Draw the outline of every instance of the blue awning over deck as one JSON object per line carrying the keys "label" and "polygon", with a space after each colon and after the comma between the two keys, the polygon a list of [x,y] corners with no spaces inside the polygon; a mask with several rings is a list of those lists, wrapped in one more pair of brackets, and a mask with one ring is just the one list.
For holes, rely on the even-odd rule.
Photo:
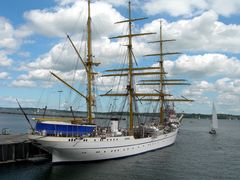
{"label": "blue awning over deck", "polygon": [[36,125],[36,131],[41,132],[45,131],[46,133],[46,135],[50,135],[75,136],[80,136],[90,134],[92,133],[95,127],[95,125],[88,125],[70,124],[54,124],[39,122],[37,122]]}

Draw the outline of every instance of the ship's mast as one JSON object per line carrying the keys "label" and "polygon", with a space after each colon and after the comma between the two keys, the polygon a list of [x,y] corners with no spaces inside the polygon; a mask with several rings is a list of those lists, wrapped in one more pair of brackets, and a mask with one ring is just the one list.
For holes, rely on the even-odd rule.
{"label": "ship's mast", "polygon": [[160,46],[160,59],[159,63],[160,67],[160,94],[161,94],[160,99],[160,124],[163,124],[164,120],[164,94],[163,96],[164,92],[164,86],[163,84],[164,80],[164,76],[163,72],[164,74],[163,59],[163,54],[162,56],[163,52],[162,35],[162,23],[160,20],[160,44],[159,42]]}
{"label": "ship's mast", "polygon": [[86,96],[81,93],[58,76],[55,73],[51,72],[50,73],[59,80],[67,86],[86,99],[87,107],[87,115],[88,123],[91,124],[92,124],[93,116],[93,108],[94,104],[93,91],[93,84],[94,74],[97,74],[93,72],[93,66],[98,66],[100,63],[93,62],[92,47],[92,36],[91,31],[92,33],[91,24],[91,4],[90,0],[88,0],[88,10],[87,29],[87,53],[88,53],[87,57],[87,61],[85,62],[81,56],[79,52],[71,39],[69,35],[67,35],[67,37],[69,40],[75,51],[82,63],[87,74],[87,94]]}
{"label": "ship's mast", "polygon": [[152,75],[157,73],[155,72],[135,72],[133,71],[152,69],[157,69],[155,68],[151,68],[147,67],[141,68],[133,68],[133,58],[132,43],[132,39],[133,37],[147,35],[154,34],[156,33],[145,33],[133,34],[132,31],[132,23],[135,21],[143,20],[147,18],[132,18],[131,11],[131,3],[129,0],[128,7],[128,19],[122,21],[116,22],[119,23],[128,23],[128,27],[129,31],[127,35],[123,35],[114,37],[111,38],[128,38],[128,45],[127,43],[128,51],[128,68],[122,69],[118,69],[108,70],[108,72],[119,71],[127,71],[127,73],[112,74],[104,75],[105,76],[128,76],[127,93],[121,94],[110,94],[108,93],[101,96],[128,96],[129,100],[129,131],[131,135],[133,133],[134,115],[134,105],[133,101],[135,96],[138,96],[134,89],[134,82],[133,77],[137,75]]}
{"label": "ship's mast", "polygon": [[[128,51],[129,67],[129,82],[127,88],[127,89],[129,93],[129,112],[130,128],[130,132],[132,131],[133,127],[134,112],[133,111],[133,95],[134,91],[133,82],[132,67],[133,69],[132,54],[132,21],[129,21],[128,25],[129,27],[129,33],[128,40],[129,42],[128,47]],[[129,0],[129,19],[131,19],[131,3]]]}
{"label": "ship's mast", "polygon": [[87,28],[87,36],[88,34],[87,41],[88,52],[87,59],[87,63],[86,63],[88,71],[87,72],[88,89],[87,87],[88,94],[87,97],[88,98],[87,105],[87,112],[88,120],[89,124],[92,124],[92,118],[93,120],[92,114],[94,103],[93,105],[92,88],[93,73],[92,70],[92,44],[91,27],[91,11],[90,0],[88,0],[88,11]]}
{"label": "ship's mast", "polygon": [[164,111],[165,113],[164,104],[166,102],[176,102],[174,101],[183,102],[192,102],[193,100],[188,99],[184,97],[182,98],[165,98],[172,96],[171,94],[167,94],[165,91],[165,86],[176,85],[190,85],[190,84],[185,82],[187,81],[183,79],[166,79],[165,76],[166,72],[164,70],[164,56],[171,55],[173,55],[182,54],[178,52],[164,52],[163,49],[163,43],[168,42],[175,41],[175,39],[163,39],[162,27],[162,23],[160,20],[160,39],[156,41],[152,41],[148,43],[159,43],[160,47],[159,53],[153,54],[149,54],[144,56],[159,56],[160,60],[159,59],[160,79],[154,79],[146,80],[142,80],[140,84],[138,85],[149,85],[153,86],[154,85],[158,85],[159,87],[159,97],[157,100],[156,98],[152,99],[142,99],[142,101],[156,101],[160,103],[160,120],[159,122],[162,127],[164,126],[164,116],[165,118]]}

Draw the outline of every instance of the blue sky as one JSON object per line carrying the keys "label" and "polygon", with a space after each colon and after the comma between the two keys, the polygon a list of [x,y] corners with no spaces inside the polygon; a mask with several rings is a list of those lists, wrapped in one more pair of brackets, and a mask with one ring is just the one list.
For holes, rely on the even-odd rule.
{"label": "blue sky", "polygon": [[[0,6],[0,107],[17,107],[15,100],[17,97],[25,107],[43,107],[47,104],[49,108],[58,108],[59,102],[59,90],[63,90],[60,101],[61,109],[68,108],[71,104],[76,109],[85,110],[84,100],[78,97],[49,75],[49,71],[53,71],[85,94],[86,88],[85,83],[85,73],[66,37],[65,32],[70,35],[84,57],[86,33],[86,3],[82,0],[77,1],[73,0],[27,0],[23,1],[13,0],[1,0]],[[159,21],[162,20],[164,37],[178,40],[165,46],[165,51],[181,51],[183,55],[165,58],[165,67],[171,77],[187,78],[192,85],[182,88],[176,87],[170,88],[177,97],[182,95],[194,99],[196,102],[176,105],[177,111],[200,113],[211,113],[211,102],[214,101],[218,112],[223,113],[239,114],[240,106],[240,48],[240,27],[239,23],[240,15],[240,0],[152,0],[133,0],[133,17],[149,17],[148,19],[134,24],[134,32],[159,32]],[[116,80],[112,78],[104,78],[100,76],[104,69],[111,67],[118,67],[123,62],[126,48],[120,45],[127,42],[123,40],[109,40],[109,37],[126,33],[126,25],[115,25],[114,22],[125,19],[127,9],[127,0],[104,0],[100,1],[92,1],[93,39],[93,53],[95,57],[102,64],[95,70],[101,74],[96,77],[96,84],[100,94],[108,89],[117,88]],[[150,45],[146,42],[159,38],[159,33],[157,35],[134,39],[134,51],[139,65],[155,65],[158,59],[148,59],[141,57],[145,54],[158,51],[158,46]],[[107,110],[111,100],[98,98],[98,110]],[[148,87],[143,87],[141,91],[152,91]],[[124,89],[122,83],[120,88]]]}

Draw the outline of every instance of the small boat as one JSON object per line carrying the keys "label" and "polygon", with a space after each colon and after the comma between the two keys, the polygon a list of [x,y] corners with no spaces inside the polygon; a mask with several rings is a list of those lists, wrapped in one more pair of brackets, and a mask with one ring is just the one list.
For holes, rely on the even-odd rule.
{"label": "small boat", "polygon": [[216,110],[214,103],[213,101],[212,112],[212,117],[211,130],[210,129],[209,133],[215,135],[216,134],[216,130],[218,127],[218,120]]}

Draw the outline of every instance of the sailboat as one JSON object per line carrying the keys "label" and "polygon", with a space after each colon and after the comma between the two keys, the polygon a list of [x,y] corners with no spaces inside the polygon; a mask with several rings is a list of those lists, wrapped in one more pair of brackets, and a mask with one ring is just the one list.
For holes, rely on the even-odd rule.
{"label": "sailboat", "polygon": [[[125,97],[128,101],[129,106],[128,110],[129,124],[125,129],[119,127],[120,118],[109,118],[110,124],[109,128],[98,126],[93,123],[94,117],[93,107],[94,105],[94,97],[92,93],[93,87],[93,78],[95,74],[92,68],[95,64],[92,53],[91,6],[90,0],[88,0],[88,16],[87,27],[88,39],[87,37],[88,49],[87,62],[82,60],[76,48],[74,48],[82,62],[86,70],[87,76],[87,84],[88,86],[87,95],[85,95],[69,85],[58,76],[52,72],[52,75],[62,82],[81,96],[86,99],[87,107],[87,123],[75,122],[52,122],[38,121],[36,127],[29,136],[29,139],[51,153],[53,163],[64,162],[75,162],[103,160],[126,157],[139,154],[169,146],[175,143],[178,132],[183,116],[178,117],[174,109],[173,102],[180,101],[190,102],[193,101],[186,98],[173,98],[166,90],[166,86],[171,85],[189,85],[182,79],[167,79],[163,66],[164,56],[180,54],[176,52],[163,52],[163,43],[175,40],[167,40],[162,38],[162,26],[160,23],[160,39],[151,43],[160,43],[160,52],[155,54],[147,54],[146,56],[151,56],[160,57],[159,63],[159,67],[134,67],[134,60],[132,38],[137,36],[150,35],[156,33],[146,33],[136,34],[132,33],[132,23],[146,18],[132,18],[131,11],[131,2],[128,3],[129,13],[127,19],[116,23],[128,23],[128,34],[114,37],[112,38],[128,38],[127,48],[128,56],[128,68],[107,70],[107,74],[103,75],[104,77],[117,76],[123,76],[127,77],[126,92],[122,93],[110,93],[111,90],[100,96],[118,96]],[[136,125],[135,121],[137,117],[137,101],[151,101],[156,102],[160,105],[159,114],[159,121],[150,124],[144,123]],[[136,86],[156,86],[158,90],[154,89],[153,93],[137,92]],[[143,79],[136,85],[134,78],[136,76],[148,76],[157,75],[158,79]],[[69,36],[68,37],[73,47],[74,45]],[[51,123],[51,128],[47,125]],[[111,72],[119,72],[114,74]]]}
{"label": "sailboat", "polygon": [[216,134],[216,130],[218,127],[218,120],[216,110],[214,103],[213,101],[212,109],[212,113],[211,126],[211,130],[208,132],[211,134]]}

